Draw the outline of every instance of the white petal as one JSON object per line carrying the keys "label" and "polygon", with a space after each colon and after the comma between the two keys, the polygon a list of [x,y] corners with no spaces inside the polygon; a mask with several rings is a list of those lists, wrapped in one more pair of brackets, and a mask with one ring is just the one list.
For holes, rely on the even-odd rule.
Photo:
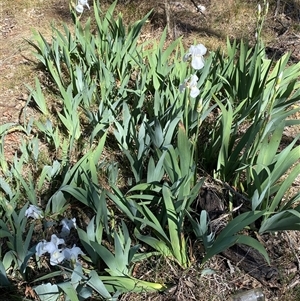
{"label": "white petal", "polygon": [[195,54],[197,50],[196,51],[196,47],[197,46],[193,45],[191,46],[190,46],[189,50],[189,54],[192,55],[194,55]]}
{"label": "white petal", "polygon": [[31,208],[28,208],[25,212],[25,217],[28,217],[26,218],[31,217],[32,217],[32,214],[33,212]]}
{"label": "white petal", "polygon": [[47,252],[44,248],[46,243],[46,241],[44,240],[40,242],[36,245],[36,255],[39,256],[39,257]]}
{"label": "white petal", "polygon": [[49,253],[50,254],[54,253],[57,249],[57,247],[54,243],[50,242],[46,242],[43,247],[43,249],[44,251]]}
{"label": "white petal", "polygon": [[76,218],[69,219],[65,218],[61,221],[60,225],[62,225],[62,229],[61,231],[63,234],[65,236],[69,234],[71,229],[74,228],[76,229],[77,227],[76,222]]}
{"label": "white petal", "polygon": [[73,226],[76,230],[77,229],[76,218],[72,218]]}
{"label": "white petal", "polygon": [[66,260],[70,260],[71,256],[71,249],[70,248],[66,248],[63,250],[64,254]]}
{"label": "white petal", "polygon": [[192,56],[192,64],[191,62],[192,67],[196,70],[199,70],[203,68],[204,66],[204,60],[202,56],[201,55],[197,56],[199,55],[196,55]]}
{"label": "white petal", "polygon": [[207,51],[207,49],[203,44],[199,44],[195,46],[195,50],[196,54],[203,55],[205,55]]}
{"label": "white petal", "polygon": [[84,255],[84,254],[80,248],[75,245],[70,249],[71,248],[65,248],[64,251],[64,255],[67,260],[76,260],[77,262],[78,256],[79,255]]}
{"label": "white petal", "polygon": [[75,8],[75,10],[79,13],[83,13],[84,9],[82,5],[80,4],[78,4]]}
{"label": "white petal", "polygon": [[198,83],[198,78],[196,74],[192,74],[190,78],[189,85],[191,87],[196,86]]}
{"label": "white petal", "polygon": [[52,234],[51,239],[51,243],[52,243],[57,247],[59,246],[57,245],[65,244],[65,243],[64,239],[62,239],[58,238],[55,234]]}
{"label": "white petal", "polygon": [[56,265],[61,262],[65,259],[63,252],[61,250],[57,249],[56,251],[51,254],[50,260],[50,264],[52,265]]}
{"label": "white petal", "polygon": [[82,5],[83,7],[86,6],[90,9],[89,5],[87,0],[79,0],[78,3],[78,5]]}
{"label": "white petal", "polygon": [[29,205],[29,207],[25,212],[25,216],[28,217],[26,218],[31,217],[35,219],[39,219],[43,217],[42,210],[36,206],[34,205]]}
{"label": "white petal", "polygon": [[62,224],[62,231],[70,231],[70,226],[68,222],[68,219],[64,218],[60,223],[61,226]]}
{"label": "white petal", "polygon": [[79,255],[84,255],[83,251],[78,247],[75,245],[74,245],[71,250],[72,253],[76,255],[76,259],[78,256]]}
{"label": "white petal", "polygon": [[200,93],[200,89],[199,91],[198,87],[194,86],[192,88],[191,86],[190,96],[194,98],[196,98]]}
{"label": "white petal", "polygon": [[40,217],[40,216],[37,212],[33,212],[33,218],[35,219],[39,219]]}

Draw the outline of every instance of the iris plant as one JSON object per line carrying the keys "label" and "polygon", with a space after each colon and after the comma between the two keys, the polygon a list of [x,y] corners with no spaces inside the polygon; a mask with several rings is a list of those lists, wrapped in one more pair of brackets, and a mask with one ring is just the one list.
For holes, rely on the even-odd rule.
{"label": "iris plant", "polygon": [[[36,255],[39,257],[46,253],[50,254],[50,265],[56,265],[66,260],[70,261],[72,268],[78,263],[78,255],[85,255],[80,248],[75,245],[71,248],[65,248],[65,239],[57,237],[57,235],[53,234],[50,241],[43,240],[36,245]],[[62,225],[62,230],[60,235],[63,237],[69,236],[71,228],[76,228],[76,218],[69,219],[65,218],[61,221],[60,225]]]}

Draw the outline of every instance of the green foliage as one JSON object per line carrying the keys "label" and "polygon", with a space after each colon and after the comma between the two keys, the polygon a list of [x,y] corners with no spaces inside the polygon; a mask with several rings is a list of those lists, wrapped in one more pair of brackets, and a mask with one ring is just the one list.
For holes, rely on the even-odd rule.
{"label": "green foliage", "polygon": [[207,253],[203,260],[203,262],[207,261],[210,258],[228,248],[236,243],[245,244],[256,249],[264,256],[268,263],[270,263],[270,261],[267,253],[263,246],[256,240],[249,236],[245,235],[237,235],[238,232],[242,230],[247,226],[250,225],[263,215],[265,213],[262,211],[252,211],[241,214],[228,223],[226,227],[220,233],[212,245],[208,248]]}
{"label": "green foliage", "polygon": [[23,233],[26,226],[27,218],[25,218],[25,210],[28,208],[25,205],[18,215],[12,207],[11,210],[6,211],[6,216],[3,216],[0,222],[0,237],[3,239],[7,239],[6,244],[9,250],[4,255],[2,259],[3,269],[4,284],[8,285],[7,284],[7,278],[5,274],[4,275],[4,270],[7,270],[13,267],[13,271],[20,274],[23,279],[27,281],[27,271],[29,268],[27,265],[29,259],[35,252],[35,248],[30,247],[33,232],[34,224],[31,224],[29,228],[24,241],[23,237]]}
{"label": "green foliage", "polygon": [[[265,59],[264,49],[257,45],[253,49],[249,49],[242,41],[240,45],[228,43],[228,57],[224,58],[217,55],[216,59],[220,62],[220,70],[215,72],[219,74],[223,83],[221,91],[215,94],[214,98],[222,113],[211,131],[210,136],[214,138],[211,143],[207,145],[204,155],[207,161],[217,161],[215,169],[221,179],[238,185],[240,175],[255,163],[257,155],[262,147],[262,141],[269,139],[278,125],[281,129],[288,124],[296,124],[300,121],[286,121],[286,117],[293,115],[296,111],[288,107],[299,100],[298,85],[296,81],[300,66],[295,65],[285,68],[289,55],[284,56],[275,64],[270,60]],[[209,157],[218,154],[217,158]]]}
{"label": "green foliage", "polygon": [[[280,205],[282,199],[286,194],[300,172],[299,159],[300,149],[294,144],[299,139],[298,135],[284,150],[279,150],[281,139],[286,126],[299,124],[299,120],[288,118],[300,110],[290,108],[299,101],[299,84],[296,80],[300,70],[300,64],[288,66],[288,54],[284,55],[280,60],[275,63],[271,60],[265,59],[264,49],[258,44],[252,49],[242,42],[238,45],[228,43],[228,58],[220,58],[222,89],[213,97],[222,113],[215,124],[211,129],[209,136],[212,137],[204,152],[205,162],[216,162],[214,174],[226,182],[231,183],[245,193],[251,201],[252,210],[267,209],[260,232],[268,231],[266,225],[271,225],[266,221],[272,216],[274,221],[278,213],[280,217],[286,209],[290,209],[299,198],[299,194],[291,196],[286,202],[287,206]],[[288,176],[283,182],[278,180],[288,172]],[[288,227],[295,228],[295,224],[290,223]],[[287,226],[292,220],[286,219]]]}

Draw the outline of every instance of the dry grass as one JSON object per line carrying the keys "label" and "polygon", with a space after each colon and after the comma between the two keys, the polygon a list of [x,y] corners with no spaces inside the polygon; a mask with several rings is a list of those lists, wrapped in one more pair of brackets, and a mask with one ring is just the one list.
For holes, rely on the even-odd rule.
{"label": "dry grass", "polygon": [[[36,68],[36,62],[31,53],[31,49],[24,39],[32,39],[32,28],[39,31],[47,37],[51,37],[50,21],[55,27],[60,27],[62,22],[71,23],[67,0],[15,0],[2,0],[0,4],[0,33],[1,37],[0,50],[0,123],[11,122],[18,122],[20,118],[20,113],[26,102],[28,94],[24,84],[33,84],[35,76],[39,76],[39,72]],[[163,294],[148,295],[144,294],[128,294],[123,296],[120,300],[213,300],[217,301],[227,300],[232,293],[237,290],[260,286],[263,285],[222,256],[217,256],[208,263],[205,268],[215,270],[213,274],[201,275],[200,262],[202,254],[194,244],[193,265],[188,271],[183,271],[174,264],[162,259],[155,259],[135,268],[135,275],[145,280],[162,282],[170,284],[170,290]],[[197,12],[191,1],[183,0],[180,5],[171,5],[171,18],[174,29],[171,33],[177,36],[183,36],[184,43],[188,46],[196,40],[206,45],[208,49],[225,48],[227,37],[254,41],[256,1],[222,0],[204,0],[200,3],[206,7],[205,16]],[[300,268],[300,241],[297,232],[289,232],[281,234],[267,236],[265,243],[274,262],[280,267],[280,283],[262,287],[268,300],[288,301],[300,300],[300,284],[298,275]],[[274,18],[277,0],[271,2],[270,11],[263,34],[266,44],[282,49],[282,42],[288,36],[299,35],[300,0],[282,1],[277,13],[278,20]],[[122,12],[126,24],[143,16],[153,7],[153,12],[141,38],[142,40],[158,39],[165,25],[164,4],[154,0],[146,1],[139,1],[133,0],[118,4],[117,10]],[[6,154],[12,155],[19,146],[21,136],[16,133],[12,133],[6,136]],[[14,300],[16,296],[4,294],[1,300]],[[287,29],[284,39],[280,39],[280,30]],[[29,114],[38,114],[33,109]],[[21,295],[25,293],[22,286]],[[109,4],[104,3],[104,8]]]}

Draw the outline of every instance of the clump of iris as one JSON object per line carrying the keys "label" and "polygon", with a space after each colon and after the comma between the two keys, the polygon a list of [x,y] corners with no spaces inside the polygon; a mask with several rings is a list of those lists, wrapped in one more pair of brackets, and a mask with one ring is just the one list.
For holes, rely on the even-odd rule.
{"label": "clump of iris", "polygon": [[[79,264],[78,257],[80,255],[85,255],[81,249],[74,244],[72,248],[65,247],[65,241],[63,238],[59,238],[56,234],[52,234],[50,241],[43,240],[39,242],[36,246],[36,256],[40,257],[41,256],[47,253],[50,254],[50,265],[57,265],[65,260],[69,261],[72,267],[73,267]],[[65,238],[69,235],[72,228],[76,228],[76,218],[68,219],[64,217],[60,223],[62,227],[61,231],[60,236]],[[29,205],[28,209],[25,212],[25,216],[28,218],[39,219],[43,218],[43,211],[38,207],[34,205]]]}
{"label": "clump of iris", "polygon": [[80,264],[78,260],[78,256],[80,255],[84,255],[84,254],[81,249],[74,244],[72,248],[70,248],[64,247],[65,243],[65,239],[59,238],[54,234],[53,234],[50,241],[48,242],[44,240],[38,243],[36,247],[36,256],[40,257],[46,253],[50,253],[50,264],[52,265],[56,265],[60,263],[65,260],[71,261],[70,262],[72,267],[73,266]]}

